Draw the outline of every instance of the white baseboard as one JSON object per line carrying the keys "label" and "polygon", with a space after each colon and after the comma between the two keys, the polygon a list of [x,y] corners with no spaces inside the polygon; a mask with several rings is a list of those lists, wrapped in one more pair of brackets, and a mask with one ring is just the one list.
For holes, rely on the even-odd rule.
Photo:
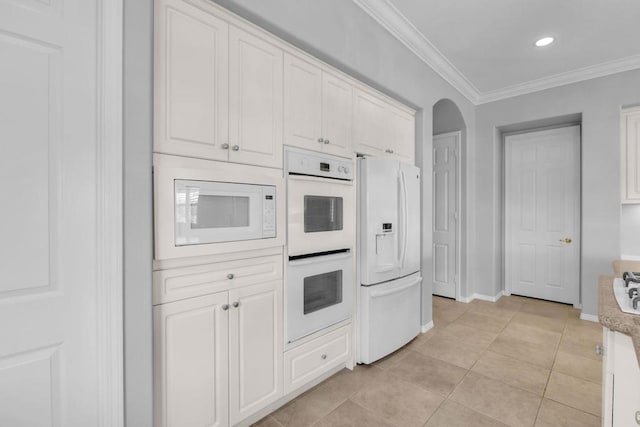
{"label": "white baseboard", "polygon": [[583,313],[580,314],[580,319],[583,320],[594,322],[599,322],[599,319],[597,315],[594,315]]}
{"label": "white baseboard", "polygon": [[426,324],[421,326],[421,333],[425,333],[434,327],[434,325],[433,321],[430,321],[430,322]]}
{"label": "white baseboard", "polygon": [[469,303],[476,299],[486,301],[492,302],[496,302],[504,295],[504,291],[500,291],[499,293],[494,296],[489,296],[487,295],[474,293],[469,297],[462,297],[458,298],[458,301],[461,302],[465,303]]}

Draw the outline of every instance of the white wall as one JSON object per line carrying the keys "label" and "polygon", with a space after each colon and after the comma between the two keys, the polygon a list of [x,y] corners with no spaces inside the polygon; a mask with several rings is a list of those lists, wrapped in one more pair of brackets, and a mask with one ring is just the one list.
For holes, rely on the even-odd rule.
{"label": "white wall", "polygon": [[475,262],[470,273],[476,280],[476,292],[493,296],[502,289],[502,193],[502,143],[498,127],[565,115],[582,114],[582,226],[581,287],[583,311],[588,314],[597,315],[597,279],[599,275],[611,273],[611,262],[620,257],[620,163],[619,118],[621,107],[640,102],[640,70],[627,72],[508,99],[479,106],[476,112],[476,148],[473,160],[473,177],[469,180],[475,183],[476,210],[470,214],[474,216],[475,243],[471,250]]}
{"label": "white wall", "polygon": [[[448,98],[455,102],[469,127],[475,127],[475,107],[431,69],[421,61],[380,25],[351,1],[341,0],[216,0],[216,2],[336,67],[382,91],[418,109],[416,132],[417,139],[416,162],[423,169],[423,229],[431,231],[432,201],[431,165],[432,161],[432,107],[439,99]],[[430,232],[423,233],[422,252],[423,296],[423,324],[431,320],[432,237]],[[469,143],[474,144],[470,136]]]}

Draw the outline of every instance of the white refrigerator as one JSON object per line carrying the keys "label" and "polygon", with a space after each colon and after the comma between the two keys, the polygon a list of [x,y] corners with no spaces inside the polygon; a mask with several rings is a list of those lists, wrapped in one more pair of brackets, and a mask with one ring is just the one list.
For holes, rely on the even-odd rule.
{"label": "white refrigerator", "polygon": [[420,332],[421,310],[420,243],[420,168],[390,159],[367,157],[358,159],[358,179],[359,199],[358,208],[359,230],[359,257],[358,262],[359,290],[359,363],[371,363],[391,353],[409,342]]}

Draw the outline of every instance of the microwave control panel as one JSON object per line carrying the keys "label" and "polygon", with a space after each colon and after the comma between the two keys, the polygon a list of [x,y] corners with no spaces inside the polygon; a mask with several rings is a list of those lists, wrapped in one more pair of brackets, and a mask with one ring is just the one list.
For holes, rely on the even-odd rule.
{"label": "microwave control panel", "polygon": [[262,201],[263,211],[263,231],[262,229],[263,238],[276,237],[276,202],[275,187],[265,186],[263,189],[263,197]]}

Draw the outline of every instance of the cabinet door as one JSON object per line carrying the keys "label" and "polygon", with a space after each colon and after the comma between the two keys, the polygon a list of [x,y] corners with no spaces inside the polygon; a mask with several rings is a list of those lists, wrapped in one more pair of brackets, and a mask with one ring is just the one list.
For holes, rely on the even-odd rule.
{"label": "cabinet door", "polygon": [[393,155],[399,160],[406,163],[414,164],[415,142],[415,123],[414,116],[393,106],[389,106],[388,118],[389,116],[388,125],[389,126],[388,133],[389,137],[387,143],[389,149],[393,151]]}
{"label": "cabinet door", "polygon": [[283,108],[283,50],[257,37],[232,26],[230,30],[229,67],[229,105],[230,109],[229,126],[230,161],[241,163],[282,168]]}
{"label": "cabinet door", "polygon": [[158,152],[211,159],[227,159],[228,151],[221,145],[228,142],[228,24],[181,0],[164,0],[157,3],[156,10],[155,63],[155,126],[154,151]]}
{"label": "cabinet door", "polygon": [[322,79],[322,137],[324,141],[323,151],[339,156],[352,157],[351,139],[352,97],[352,87],[349,83],[330,74],[325,72]]}
{"label": "cabinet door", "polygon": [[354,108],[353,131],[354,135],[355,151],[359,153],[373,155],[380,155],[384,153],[387,131],[388,122],[387,107],[385,102],[378,98],[360,89],[356,88],[354,91]]}
{"label": "cabinet door", "polygon": [[216,294],[175,302],[154,307],[154,361],[155,425],[159,427],[220,426],[228,426],[228,310],[223,309],[227,302],[227,291]]}
{"label": "cabinet door", "polygon": [[613,352],[614,362],[614,382],[612,412],[613,416],[612,426],[631,426],[638,421],[637,414],[640,409],[640,370],[633,343],[630,336],[615,331],[614,336],[614,347]]}
{"label": "cabinet door", "polygon": [[322,144],[319,140],[321,136],[322,71],[312,64],[285,53],[284,60],[284,140],[285,144],[291,145],[318,151],[321,150]]}
{"label": "cabinet door", "polygon": [[281,335],[282,327],[282,280],[261,284],[229,291],[230,309],[230,340],[229,365],[230,385],[229,389],[230,401],[230,420],[232,425],[270,404],[282,396],[282,367],[283,339]]}
{"label": "cabinet door", "polygon": [[640,111],[626,115],[626,129],[623,129],[623,138],[624,142],[623,149],[623,167],[626,171],[626,176],[623,177],[624,182],[622,187],[627,191],[623,191],[623,201],[634,203],[640,203]]}

